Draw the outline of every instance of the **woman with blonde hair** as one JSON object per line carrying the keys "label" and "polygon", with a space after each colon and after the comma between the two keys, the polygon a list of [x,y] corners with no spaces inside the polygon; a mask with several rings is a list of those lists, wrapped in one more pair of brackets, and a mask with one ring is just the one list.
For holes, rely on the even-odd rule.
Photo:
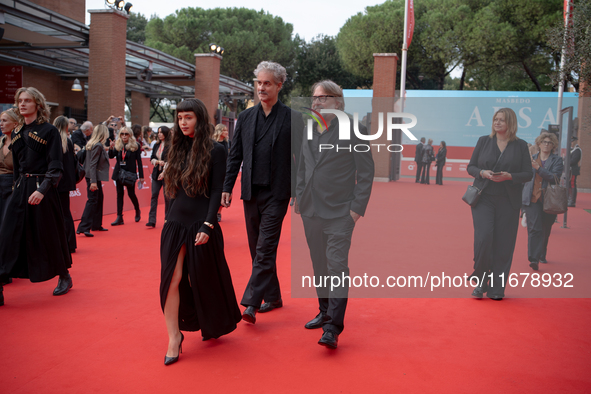
{"label": "woman with blonde hair", "polygon": [[116,164],[111,178],[116,182],[117,198],[117,217],[111,226],[123,225],[124,185],[127,190],[128,195],[135,209],[135,221],[138,222],[141,218],[141,213],[138,200],[135,191],[135,187],[138,171],[141,184],[144,181],[140,147],[131,130],[127,127],[123,127],[120,131],[117,139],[114,145],[112,144],[109,150],[109,158],[116,158]]}
{"label": "woman with blonde hair", "polygon": [[522,208],[526,216],[528,235],[528,254],[529,266],[537,272],[539,263],[547,263],[546,256],[549,236],[557,215],[544,212],[543,207],[544,191],[550,184],[554,184],[560,180],[564,168],[562,158],[554,152],[558,147],[558,140],[554,133],[543,132],[535,139],[535,144],[539,149],[539,153],[534,154],[531,159],[532,169],[531,179],[525,184],[522,194]]}
{"label": "woman with blonde hair", "polygon": [[[215,142],[222,144],[225,148],[228,153],[229,149],[228,129],[226,125],[222,124],[218,124],[215,128],[212,138]],[[221,212],[223,208],[221,205],[217,214],[217,218],[218,222],[221,222],[222,218]]]}
{"label": "woman with blonde hair", "polygon": [[[68,269],[72,266],[58,194],[56,187],[63,173],[61,138],[58,131],[49,121],[50,112],[43,93],[32,87],[21,87],[15,94],[15,112],[19,118],[19,125],[12,133],[12,142],[11,146],[13,158],[14,190],[5,212],[0,231],[0,283],[5,283],[8,278],[27,278],[34,282],[47,281],[59,275],[58,285],[54,290],[53,295],[65,295],[73,285]],[[2,288],[0,284],[0,305],[4,303]]]}
{"label": "woman with blonde hair", "polygon": [[468,173],[475,178],[473,186],[481,190],[480,200],[472,209],[474,232],[474,271],[470,279],[477,279],[477,285],[472,293],[473,297],[482,298],[485,292],[487,297],[496,300],[502,300],[509,275],[517,236],[523,184],[531,179],[532,167],[527,143],[516,136],[518,125],[515,113],[511,108],[501,108],[494,114],[491,134],[479,138],[467,168]]}
{"label": "woman with blonde hair", "polygon": [[98,124],[94,129],[90,139],[86,146],[86,157],[84,161],[86,176],[88,199],[80,222],[77,229],[77,234],[84,233],[85,236],[90,237],[95,236],[89,231],[107,231],[102,225],[104,195],[102,189],[102,182],[107,182],[109,179],[109,162],[104,145],[109,137],[109,131],[106,125]]}
{"label": "woman with blonde hair", "polygon": [[0,114],[0,127],[2,130],[2,136],[0,139],[0,226],[4,216],[5,210],[8,204],[9,199],[12,193],[13,179],[13,165],[12,152],[10,146],[12,141],[11,134],[15,128],[19,125],[19,117],[13,109],[9,109]]}
{"label": "woman with blonde hair", "polygon": [[74,253],[77,247],[75,228],[73,219],[70,208],[70,191],[76,190],[76,171],[77,161],[74,152],[74,146],[68,135],[69,120],[64,116],[58,116],[53,123],[60,133],[62,145],[63,157],[63,175],[57,187],[58,192],[60,199],[68,243],[70,252]]}

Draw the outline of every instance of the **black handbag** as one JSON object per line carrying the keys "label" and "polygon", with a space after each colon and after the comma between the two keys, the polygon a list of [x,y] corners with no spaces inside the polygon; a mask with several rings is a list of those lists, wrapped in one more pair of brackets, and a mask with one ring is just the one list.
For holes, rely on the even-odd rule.
{"label": "black handbag", "polygon": [[467,186],[467,190],[463,196],[462,199],[464,201],[469,205],[473,207],[475,207],[477,204],[480,198],[482,191],[482,190],[472,185]]}
{"label": "black handbag", "polygon": [[[469,185],[464,195],[463,194],[462,200],[472,207],[476,206],[480,198],[482,192],[486,186],[489,182],[488,178],[485,184],[482,189],[480,189],[473,185]],[[504,151],[503,151],[497,160],[493,168],[493,172],[497,165],[503,155]]]}
{"label": "black handbag", "polygon": [[76,184],[80,183],[85,177],[86,173],[83,165],[81,165],[77,160],[76,165]]}
{"label": "black handbag", "polygon": [[544,191],[543,211],[548,214],[562,214],[567,211],[568,203],[568,198],[567,189],[564,187],[559,185],[557,177],[554,174],[555,184],[548,184],[547,188]]}
{"label": "black handbag", "polygon": [[129,187],[134,187],[136,182],[138,178],[136,173],[122,169],[120,169],[119,176],[119,180],[124,186]]}
{"label": "black handbag", "polygon": [[79,164],[84,164],[86,157],[86,152],[87,152],[85,147],[84,147],[78,151],[75,155]]}

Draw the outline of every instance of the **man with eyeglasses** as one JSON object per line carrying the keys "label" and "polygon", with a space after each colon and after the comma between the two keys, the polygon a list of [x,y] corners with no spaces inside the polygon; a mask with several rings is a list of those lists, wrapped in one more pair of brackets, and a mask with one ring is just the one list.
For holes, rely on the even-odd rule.
{"label": "man with eyeglasses", "polygon": [[226,208],[230,206],[235,182],[242,164],[241,189],[247,233],[252,263],[252,272],[240,304],[246,307],[242,316],[243,320],[255,324],[257,312],[268,312],[283,306],[283,304],[277,272],[276,259],[282,224],[289,205],[290,198],[295,196],[295,173],[304,124],[301,116],[279,101],[278,95],[287,77],[285,68],[276,62],[262,61],[255,70],[256,88],[261,103],[242,112],[239,117],[227,163],[227,171],[222,196],[221,204]]}
{"label": "man with eyeglasses", "polygon": [[[339,141],[339,120],[334,114],[324,113],[323,116],[328,128],[318,125],[313,129],[312,138],[303,142],[297,176],[296,196],[296,212],[301,214],[314,272],[314,283],[323,283],[321,278],[332,277],[344,278],[349,276],[348,258],[352,235],[356,223],[365,213],[371,192],[374,174],[374,164],[371,151],[357,151],[349,147],[364,144],[353,131],[353,120],[349,122],[351,129],[351,140]],[[338,337],[344,329],[344,317],[348,299],[348,285],[344,283],[332,288],[332,279],[328,285],[316,288],[319,306],[319,314],[305,325],[306,329],[323,328],[323,333],[318,344],[334,350],[338,344]],[[319,112],[323,109],[344,110],[344,101],[341,88],[332,81],[327,80],[316,83],[312,88],[313,94],[312,109]],[[367,134],[366,128],[359,124],[360,133]],[[328,146],[335,146],[339,149],[320,149]]]}

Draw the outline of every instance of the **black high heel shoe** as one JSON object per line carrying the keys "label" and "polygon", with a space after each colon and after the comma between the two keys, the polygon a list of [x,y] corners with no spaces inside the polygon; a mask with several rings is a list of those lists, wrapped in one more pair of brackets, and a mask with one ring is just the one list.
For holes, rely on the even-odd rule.
{"label": "black high heel shoe", "polygon": [[182,343],[184,339],[184,336],[181,331],[181,340],[179,346],[179,355],[178,355],[175,357],[169,357],[165,355],[164,364],[165,365],[167,366],[172,364],[178,361],[180,353],[182,353]]}

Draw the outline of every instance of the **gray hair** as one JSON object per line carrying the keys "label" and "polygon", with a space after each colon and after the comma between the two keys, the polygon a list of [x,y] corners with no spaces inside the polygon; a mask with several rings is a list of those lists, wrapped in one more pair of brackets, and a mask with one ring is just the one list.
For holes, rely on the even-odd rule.
{"label": "gray hair", "polygon": [[92,129],[93,127],[93,126],[92,122],[88,121],[85,121],[80,128],[83,132],[89,129]]}
{"label": "gray hair", "polygon": [[256,69],[254,70],[254,74],[258,79],[258,74],[262,71],[267,71],[272,73],[277,83],[284,83],[287,77],[286,69],[278,63],[269,61],[263,61],[258,64]]}
{"label": "gray hair", "polygon": [[335,97],[337,102],[340,103],[340,110],[344,110],[345,103],[343,97],[343,92],[340,86],[331,80],[323,80],[318,82],[313,85],[311,90],[313,95],[317,88],[320,87],[329,95]]}

